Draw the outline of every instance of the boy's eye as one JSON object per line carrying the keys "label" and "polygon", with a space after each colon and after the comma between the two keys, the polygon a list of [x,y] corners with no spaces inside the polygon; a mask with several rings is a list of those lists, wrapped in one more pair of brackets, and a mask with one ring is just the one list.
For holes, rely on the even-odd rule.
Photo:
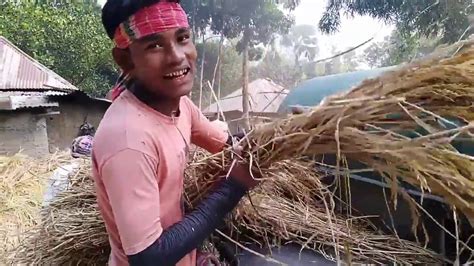
{"label": "boy's eye", "polygon": [[190,35],[189,34],[185,34],[178,37],[178,42],[184,42],[190,39]]}
{"label": "boy's eye", "polygon": [[161,48],[163,47],[161,44],[157,43],[153,43],[147,46],[149,47],[146,48],[150,49]]}

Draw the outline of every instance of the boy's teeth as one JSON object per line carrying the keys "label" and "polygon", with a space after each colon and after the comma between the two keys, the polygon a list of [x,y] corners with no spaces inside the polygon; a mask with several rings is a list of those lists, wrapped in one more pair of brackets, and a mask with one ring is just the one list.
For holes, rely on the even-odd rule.
{"label": "boy's teeth", "polygon": [[176,77],[184,75],[186,72],[186,70],[179,70],[181,71],[177,71],[166,75],[164,76],[171,77]]}

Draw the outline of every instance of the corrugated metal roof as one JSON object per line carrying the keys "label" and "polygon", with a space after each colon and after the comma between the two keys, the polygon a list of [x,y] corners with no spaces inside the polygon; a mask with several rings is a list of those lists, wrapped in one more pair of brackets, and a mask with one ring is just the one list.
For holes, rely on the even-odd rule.
{"label": "corrugated metal roof", "polygon": [[0,35],[0,90],[51,90],[71,92],[79,89],[70,83],[25,53],[5,38]]}
{"label": "corrugated metal roof", "polygon": [[0,91],[0,97],[15,96],[36,96],[40,97],[47,96],[64,96],[69,94],[68,92],[54,91],[15,91],[11,90],[13,91]]}
{"label": "corrugated metal roof", "polygon": [[[249,83],[249,98],[250,112],[257,113],[276,113],[281,103],[289,92],[281,86],[267,79],[259,79]],[[222,112],[237,111],[242,112],[242,90],[240,89],[219,100],[219,104],[215,103],[204,109],[203,113],[215,113],[220,112],[219,106],[222,108]]]}
{"label": "corrugated metal roof", "polygon": [[0,91],[0,110],[16,110],[28,108],[35,108],[58,107],[58,101],[50,100],[49,96],[54,96],[67,95],[67,93],[65,92],[52,91],[40,92],[30,91],[32,92],[16,91]]}

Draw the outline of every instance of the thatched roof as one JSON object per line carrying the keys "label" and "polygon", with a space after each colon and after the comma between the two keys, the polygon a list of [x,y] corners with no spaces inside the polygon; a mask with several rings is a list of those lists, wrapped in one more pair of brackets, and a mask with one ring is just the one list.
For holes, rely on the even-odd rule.
{"label": "thatched roof", "polygon": [[[257,113],[276,113],[281,103],[288,93],[288,90],[268,79],[258,79],[249,83],[249,100],[250,112]],[[242,112],[242,89],[239,89],[220,99],[219,104],[214,103],[204,109],[203,113],[212,113],[238,111]]]}

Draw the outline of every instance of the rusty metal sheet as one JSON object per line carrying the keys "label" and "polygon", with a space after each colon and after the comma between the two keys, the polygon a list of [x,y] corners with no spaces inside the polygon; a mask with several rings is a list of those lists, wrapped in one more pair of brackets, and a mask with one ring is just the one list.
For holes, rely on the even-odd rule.
{"label": "rusty metal sheet", "polygon": [[22,51],[4,37],[0,36],[0,90],[24,90],[37,91],[46,90],[72,92],[79,89],[60,76],[37,61]]}

